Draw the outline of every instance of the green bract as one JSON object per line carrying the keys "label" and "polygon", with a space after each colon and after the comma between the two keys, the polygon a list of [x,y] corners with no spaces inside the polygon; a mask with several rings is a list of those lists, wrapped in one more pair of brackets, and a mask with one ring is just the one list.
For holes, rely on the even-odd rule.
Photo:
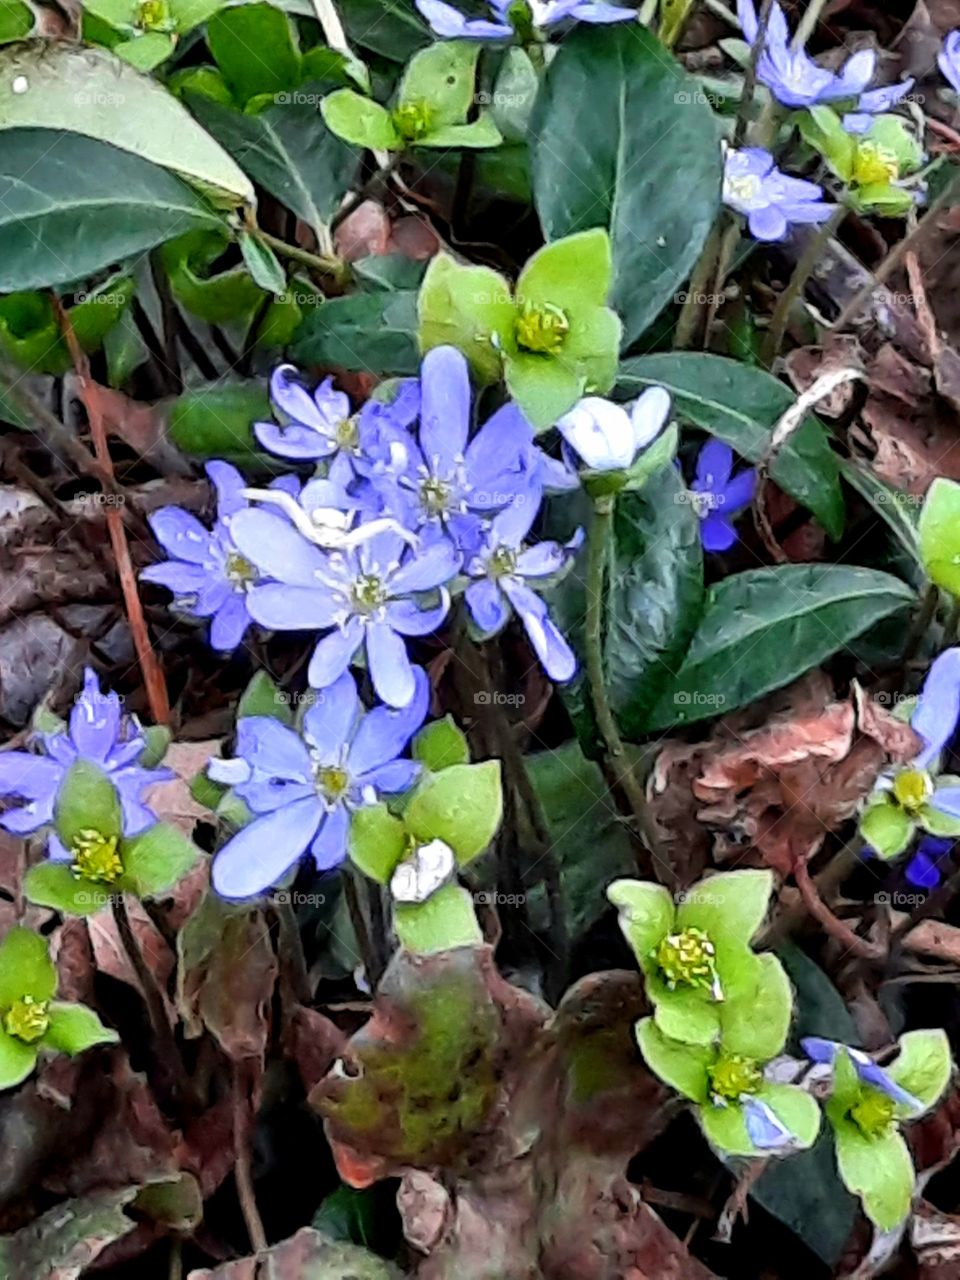
{"label": "green bract", "polygon": [[900,1054],[882,1074],[913,1097],[918,1105],[914,1107],[898,1101],[861,1078],[848,1051],[840,1049],[834,1062],[833,1089],[824,1109],[834,1132],[839,1173],[846,1186],[861,1199],[865,1213],[881,1230],[889,1231],[900,1225],[909,1211],[915,1179],[912,1157],[899,1129],[900,1122],[917,1117],[932,1106],[942,1094],[950,1078],[951,1064],[948,1040],[943,1030],[925,1030],[906,1033],[899,1041]]}
{"label": "green bract", "polygon": [[116,1033],[104,1027],[95,1013],[84,1005],[54,1001],[57,976],[44,939],[26,928],[13,926],[0,944],[0,1090],[20,1084],[34,1070],[40,1050],[75,1055],[92,1046],[118,1041]]}
{"label": "green bract", "polygon": [[[405,896],[395,902],[395,928],[402,944],[417,952],[432,952],[482,942],[470,894],[453,880],[456,868],[466,865],[487,848],[502,819],[502,795],[499,760],[477,764],[453,763],[437,772],[424,774],[398,818],[383,803],[358,809],[352,816],[348,849],[353,863],[368,876],[382,884],[390,883],[396,897],[402,882]],[[421,742],[421,750],[433,751],[442,740]],[[461,747],[447,734],[444,749]]]}
{"label": "green bract", "polygon": [[938,837],[960,837],[960,820],[936,808],[938,788],[960,786],[960,777],[952,775],[938,775],[935,768],[921,769],[908,765],[892,775],[892,784],[889,790],[876,790],[868,796],[860,821],[860,833],[882,859],[889,860],[905,852],[919,828]]}
{"label": "green bract", "polygon": [[919,169],[923,160],[923,151],[899,116],[879,115],[865,134],[854,135],[847,132],[836,112],[826,106],[817,106],[800,116],[800,128],[805,140],[824,157],[832,170],[849,188],[850,202],[854,208],[864,212],[874,211],[883,216],[901,216],[915,206],[912,194],[897,183]]}
{"label": "green bract", "polygon": [[505,278],[491,268],[463,266],[444,253],[433,257],[421,287],[418,302],[420,348],[425,352],[443,343],[454,345],[465,353],[479,379],[493,382],[503,374],[510,394],[537,430],[547,429],[584,394],[607,392],[615,380],[621,332],[620,319],[606,304],[612,277],[611,247],[607,231],[597,228],[555,241],[532,255],[520,275],[514,292]]}
{"label": "green bract", "polygon": [[926,492],[919,522],[920,553],[923,565],[932,582],[956,596],[960,596],[960,484],[944,477],[937,477]]}
{"label": "green bract", "polygon": [[497,146],[502,140],[500,132],[490,116],[483,112],[468,124],[466,118],[475,98],[475,80],[479,46],[468,42],[448,41],[433,45],[417,53],[408,64],[399,88],[396,104],[391,111],[350,88],[337,89],[322,100],[321,109],[324,121],[333,132],[349,143],[375,150],[402,151],[408,146],[481,148]]}
{"label": "green bract", "polygon": [[90,915],[109,904],[113,895],[129,893],[141,898],[155,896],[172,887],[195,862],[199,851],[177,828],[159,821],[135,837],[123,836],[119,797],[112,783],[98,767],[86,760],[79,760],[70,768],[58,796],[55,814],[56,835],[72,856],[71,862],[47,860],[29,869],[23,883],[28,900],[73,915]]}
{"label": "green bract", "polygon": [[696,1104],[696,1112],[707,1139],[725,1155],[760,1156],[772,1154],[769,1148],[758,1148],[749,1136],[745,1108],[752,1104],[768,1109],[791,1135],[785,1150],[805,1149],[813,1144],[820,1129],[820,1109],[811,1095],[799,1087],[767,1080],[762,1069],[769,1058],[768,1043],[759,1027],[756,1042],[757,1054],[748,1053],[749,1043],[741,1034],[736,1052],[730,1050],[723,1035],[717,1045],[690,1045],[666,1037],[652,1018],[645,1018],[637,1024],[637,1039],[647,1065],[661,1079]]}
{"label": "green bract", "polygon": [[770,871],[742,870],[710,876],[684,893],[677,905],[663,885],[633,880],[619,880],[610,885],[607,895],[620,912],[620,925],[643,971],[656,1025],[670,1039],[708,1047],[722,1042],[725,1052],[765,1062],[783,1049],[791,1016],[792,994],[787,974],[775,956],[755,954],[749,946],[766,913],[773,883]]}

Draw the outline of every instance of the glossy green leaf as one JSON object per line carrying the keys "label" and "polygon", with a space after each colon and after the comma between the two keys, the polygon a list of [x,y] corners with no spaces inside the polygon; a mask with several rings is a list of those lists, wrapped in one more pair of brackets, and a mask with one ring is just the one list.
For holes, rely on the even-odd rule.
{"label": "glossy green leaf", "polygon": [[431,129],[462,123],[474,101],[476,68],[481,46],[471,41],[444,40],[435,43],[414,55],[405,70],[398,93],[398,104],[423,104],[428,108]]}
{"label": "glossy green leaf", "polygon": [[37,1001],[49,1001],[56,990],[57,976],[55,967],[49,955],[46,939],[29,929],[15,925],[9,929],[0,944],[0,1010],[6,1009],[16,1000],[26,995]]}
{"label": "glossy green leaf", "polygon": [[110,905],[113,886],[88,880],[77,876],[71,871],[70,864],[47,860],[30,867],[24,878],[24,893],[28,900],[37,905],[50,907],[66,915],[88,916],[106,908]]}
{"label": "glossy green leaf", "polygon": [[0,234],[5,248],[0,266],[0,292],[49,287],[86,277],[128,257],[150,249],[190,227],[217,227],[220,218],[189,187],[165,170],[115,147],[67,132],[36,128],[3,131],[0,147]]}
{"label": "glossy green leaf", "polygon": [[170,438],[182,451],[201,458],[224,458],[244,462],[261,453],[253,432],[253,422],[260,420],[269,420],[272,413],[268,392],[261,381],[220,386],[213,385],[198,391],[184,393],[171,405],[168,430]]}
{"label": "glossy green leaf", "polygon": [[121,812],[119,794],[107,775],[99,767],[80,757],[68,770],[58,792],[55,807],[55,822],[58,835],[68,850],[81,833],[90,831],[105,838],[118,837],[121,829]]}
{"label": "glossy green leaf", "polygon": [[267,94],[276,95],[296,85],[300,77],[300,56],[292,21],[281,9],[266,3],[247,3],[222,9],[207,22],[206,38],[213,58],[238,102],[245,103],[255,95]]}
{"label": "glossy green leaf", "polygon": [[[61,131],[73,135],[61,156],[83,181],[82,186],[99,190],[102,202],[122,201],[138,168],[111,171],[102,160],[96,163],[89,149],[77,150],[77,134],[103,142],[179,175],[224,206],[255,203],[253,186],[234,161],[159,82],[139,73],[105,49],[84,47],[69,41],[14,45],[0,51],[0,130],[25,128]],[[146,215],[129,212],[128,236]],[[3,143],[1,164],[7,169],[9,137]],[[74,279],[91,272],[87,268],[74,272]],[[116,253],[106,261],[115,261],[126,254]],[[190,224],[189,217],[182,222],[180,231]]]}
{"label": "glossy green leaf", "polygon": [[[61,333],[51,298],[48,294],[30,291],[0,296],[0,344],[16,362],[26,369],[60,375],[72,367],[72,359]],[[66,309],[73,331],[82,349],[89,353],[96,351],[131,301],[135,290],[134,278],[117,273],[90,291],[79,295],[80,301]]]}
{"label": "glossy green leaf", "polygon": [[119,1038],[116,1032],[104,1026],[97,1014],[91,1009],[82,1004],[59,1002],[52,1002],[49,1011],[49,1027],[43,1038],[44,1046],[73,1056],[97,1045],[118,1042]]}
{"label": "glossy green leaf", "polygon": [[[611,302],[624,321],[624,345],[633,343],[664,308],[696,262],[720,205],[721,158],[715,117],[694,79],[686,75],[671,54],[645,29],[630,23],[599,29],[580,28],[564,40],[550,65],[530,125],[535,203],[548,240],[599,225],[609,230],[613,246],[614,281]],[[683,181],[677,181],[679,156],[683,158]]]}
{"label": "glossy green leaf", "polygon": [[33,1072],[37,1062],[38,1048],[36,1044],[27,1044],[1,1030],[0,1031],[0,1090],[9,1089],[19,1084]]}
{"label": "glossy green leaf", "polygon": [[476,919],[472,898],[468,891],[456,884],[448,884],[441,887],[424,902],[419,904],[395,903],[394,924],[400,944],[408,950],[421,954],[432,954],[460,947],[481,946],[483,936]]}
{"label": "glossy green leaf", "polygon": [[188,311],[211,324],[226,324],[249,319],[263,302],[263,290],[252,278],[245,264],[241,263],[221,270],[214,269],[230,243],[230,237],[224,230],[187,232],[161,247],[160,256],[175,298]]}
{"label": "glossy green leaf", "polygon": [[854,1228],[858,1211],[857,1202],[840,1181],[837,1169],[832,1130],[823,1125],[812,1150],[799,1152],[788,1159],[771,1161],[762,1175],[751,1189],[750,1194],[763,1208],[781,1221],[827,1264],[831,1271],[839,1260]]}
{"label": "glossy green leaf", "polygon": [[357,170],[359,158],[355,150],[329,131],[316,105],[320,95],[317,85],[306,83],[297,92],[286,95],[291,101],[275,103],[253,113],[242,113],[211,99],[204,93],[188,92],[187,100],[193,114],[258,184],[315,230],[328,223]]}
{"label": "glossy green leaf", "polygon": [[925,1108],[932,1107],[943,1094],[950,1079],[953,1067],[949,1042],[946,1033],[941,1029],[928,1029],[907,1032],[899,1040],[899,1055],[887,1070],[892,1079],[919,1100]]}
{"label": "glossy green leaf", "polygon": [[352,89],[344,88],[327,95],[321,103],[321,112],[328,129],[346,142],[355,146],[377,150],[401,150],[404,144],[403,140],[394,125],[389,112],[382,106]]}
{"label": "glossy green leaf", "polygon": [[146,73],[155,69],[170,57],[176,46],[176,41],[172,35],[157,31],[149,31],[138,34],[131,39],[119,42],[112,47],[113,53],[138,71]]}
{"label": "glossy green leaf", "polygon": [[358,293],[331,300],[306,315],[291,345],[291,358],[299,364],[310,364],[383,374],[414,375],[419,372],[420,357],[417,349],[416,295],[411,291],[378,292],[374,293]]}
{"label": "glossy green leaf", "polygon": [[701,622],[675,679],[667,685],[645,721],[649,731],[729,713],[786,684],[839,651],[874,624],[910,604],[915,594],[895,577],[875,570],[839,565],[809,565],[797,564],[745,571],[722,580],[708,590]]}
{"label": "glossy green leaf", "polygon": [[462,866],[487,849],[502,820],[503,801],[499,760],[490,760],[476,765],[453,765],[439,773],[426,776],[417,786],[404,812],[404,826],[418,839],[425,842],[436,838],[445,842],[453,851]]}
{"label": "glossy green leaf", "polygon": [[351,43],[372,50],[390,60],[401,63],[407,62],[416,51],[431,43],[432,38],[430,30],[407,0],[341,0],[338,8]]}
{"label": "glossy green leaf", "polygon": [[252,234],[242,231],[238,240],[245,265],[254,281],[260,288],[276,295],[282,294],[286,286],[286,275],[276,255],[269,246]]}
{"label": "glossy green leaf", "polygon": [[167,823],[157,822],[141,834],[124,840],[122,854],[124,867],[123,886],[140,897],[156,896],[171,888],[193,866],[200,851],[179,829]]}
{"label": "glossy green leaf", "polygon": [[35,17],[29,6],[19,0],[0,0],[0,43],[5,43],[20,40],[34,29]]}
{"label": "glossy green leaf", "polygon": [[[676,353],[632,358],[623,362],[617,379],[620,396],[631,399],[651,385],[664,386],[674,399],[674,414],[729,444],[739,454],[752,463],[761,460],[769,444],[772,428],[796,399],[788,387],[766,372],[724,357],[703,353]],[[838,538],[843,532],[844,512],[837,457],[832,452],[824,426],[811,414],[779,450],[769,472],[774,480],[787,493],[815,514],[831,537]]]}

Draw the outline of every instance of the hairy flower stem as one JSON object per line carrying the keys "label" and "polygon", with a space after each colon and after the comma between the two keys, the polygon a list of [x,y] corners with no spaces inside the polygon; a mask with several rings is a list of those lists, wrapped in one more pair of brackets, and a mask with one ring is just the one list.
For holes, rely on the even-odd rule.
{"label": "hairy flower stem", "polygon": [[902,659],[904,665],[908,664],[917,653],[936,615],[940,600],[939,588],[931,582],[927,587],[923,596],[918,610],[913,619],[905,641]]}
{"label": "hairy flower stem", "polygon": [[140,986],[147,1009],[155,1041],[155,1048],[162,1089],[171,1105],[178,1110],[195,1107],[197,1100],[170,1025],[162,995],[154,977],[145,960],[132,928],[122,895],[114,895],[111,909],[121,942]]}
{"label": "hairy flower stem", "polygon": [[815,30],[821,14],[828,0],[810,0],[797,28],[792,43],[792,49],[799,49],[805,46],[808,40]]}
{"label": "hairy flower stem", "polygon": [[589,527],[587,543],[585,644],[586,668],[592,703],[599,730],[605,745],[616,782],[621,786],[634,813],[638,834],[645,829],[645,801],[643,790],[626,758],[623,744],[605,688],[603,656],[603,607],[607,549],[612,534],[614,498],[610,495],[595,499]]}
{"label": "hairy flower stem", "polygon": [[287,893],[275,897],[273,904],[279,931],[279,954],[290,990],[298,1003],[305,1005],[310,1005],[312,994],[299,926],[294,909]]}
{"label": "hairy flower stem", "polygon": [[847,214],[846,205],[840,205],[829,219],[821,225],[816,234],[811,237],[786,287],[779,298],[773,314],[764,347],[764,363],[766,368],[771,368],[780,351],[793,305],[802,296],[804,288],[830,240],[834,237]]}
{"label": "hairy flower stem", "polygon": [[714,224],[688,282],[686,294],[674,336],[674,348],[678,350],[689,349],[694,343],[697,335],[701,304],[714,271],[721,245],[722,234],[719,220]]}
{"label": "hairy flower stem", "polygon": [[233,1067],[233,1132],[235,1163],[234,1168],[234,1179],[241,1210],[253,1251],[258,1254],[269,1246],[256,1202],[251,1169],[250,1148],[250,1131],[252,1127],[252,1114],[247,1090],[244,1085],[240,1067],[235,1063]]}
{"label": "hairy flower stem", "polygon": [[373,947],[367,922],[358,891],[358,878],[352,870],[346,869],[342,877],[343,890],[354,932],[360,952],[360,956],[371,991],[375,989],[382,972],[378,957]]}

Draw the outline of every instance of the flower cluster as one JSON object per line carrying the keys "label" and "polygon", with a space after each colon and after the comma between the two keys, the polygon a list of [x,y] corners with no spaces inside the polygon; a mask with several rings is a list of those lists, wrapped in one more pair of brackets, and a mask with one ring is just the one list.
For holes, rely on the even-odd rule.
{"label": "flower cluster", "polygon": [[819,223],[829,219],[836,206],[824,202],[822,188],[814,183],[788,176],[776,168],[773,156],[761,148],[747,148],[740,150],[730,149],[726,151],[723,187],[723,200],[730,209],[746,217],[751,235],[756,239],[764,241],[781,241],[793,225]]}
{"label": "flower cluster", "polygon": [[547,487],[568,487],[577,480],[533,445],[533,429],[513,402],[502,407],[470,438],[472,397],[466,358],[454,348],[442,345],[425,355],[419,379],[402,382],[391,401],[370,401],[354,415],[346,397],[327,380],[311,395],[286,365],[274,374],[270,390],[282,423],[257,423],[256,434],[264,447],[288,459],[321,463],[324,473],[302,484],[291,476],[265,490],[248,489],[227,464],[210,464],[220,495],[217,525],[211,534],[185,512],[170,507],[153,516],[156,534],[176,559],[146,570],[148,580],[165,582],[197,613],[211,612],[210,594],[243,617],[229,636],[236,644],[249,618],[268,629],[320,632],[308,669],[309,684],[320,691],[334,685],[353,663],[364,662],[378,697],[392,708],[408,707],[418,686],[405,641],[434,632],[449,615],[452,591],[465,590],[468,613],[483,634],[498,632],[515,612],[550,677],[569,681],[577,666],[571,649],[552,622],[536,589],[566,567],[580,542],[525,545]]}

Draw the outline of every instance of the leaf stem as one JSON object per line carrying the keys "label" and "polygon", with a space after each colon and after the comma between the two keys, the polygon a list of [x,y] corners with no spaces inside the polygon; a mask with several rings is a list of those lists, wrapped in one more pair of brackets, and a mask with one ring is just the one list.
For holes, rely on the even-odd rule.
{"label": "leaf stem", "polygon": [[633,811],[639,835],[645,827],[645,799],[643,791],[625,755],[624,747],[606,692],[603,661],[603,606],[607,548],[612,533],[614,500],[612,495],[595,498],[587,537],[585,655],[588,683],[597,723],[608,753],[616,782],[621,786]]}
{"label": "leaf stem", "polygon": [[701,301],[704,298],[707,286],[714,271],[721,245],[722,234],[719,219],[713,226],[688,282],[687,289],[674,337],[674,349],[685,350],[693,345],[696,337]]}
{"label": "leaf stem", "polygon": [[834,237],[847,214],[847,206],[841,203],[829,219],[821,225],[816,234],[811,237],[775,307],[764,348],[764,363],[766,368],[771,368],[780,350],[794,302],[801,297],[808,280],[821,257],[826,246]]}
{"label": "leaf stem", "polygon": [[241,1210],[254,1253],[259,1254],[267,1249],[268,1243],[256,1201],[251,1168],[249,1138],[249,1125],[239,1067],[234,1063],[233,1070],[233,1134],[235,1159],[234,1178]]}
{"label": "leaf stem", "polygon": [[342,283],[347,279],[349,270],[344,262],[335,255],[319,255],[290,244],[256,226],[247,226],[249,233],[281,256],[305,266],[322,274],[328,275]]}

